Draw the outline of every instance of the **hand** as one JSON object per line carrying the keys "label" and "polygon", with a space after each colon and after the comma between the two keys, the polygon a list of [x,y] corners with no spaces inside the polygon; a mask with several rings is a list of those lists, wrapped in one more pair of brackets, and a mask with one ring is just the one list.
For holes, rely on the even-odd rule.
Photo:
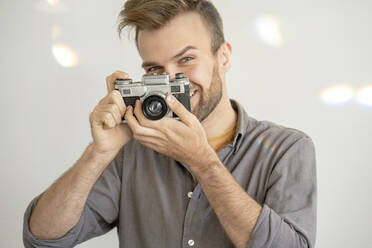
{"label": "hand", "polygon": [[200,165],[208,165],[207,160],[211,154],[215,156],[215,152],[209,144],[203,127],[197,118],[184,107],[176,98],[171,95],[167,95],[167,101],[168,105],[172,111],[176,113],[180,117],[180,121],[172,118],[167,117],[154,121],[148,119],[143,115],[141,102],[137,99],[134,111],[134,116],[132,106],[129,106],[125,114],[125,118],[133,133],[133,137],[146,146],[156,151],[166,155],[180,162],[187,164],[191,170],[202,169]]}
{"label": "hand", "polygon": [[93,139],[93,144],[95,151],[105,154],[108,153],[117,153],[123,145],[124,145],[132,138],[132,133],[127,124],[121,123],[121,120],[126,111],[126,107],[122,97],[119,91],[114,89],[115,80],[120,79],[127,79],[129,75],[121,71],[117,71],[106,78],[106,82],[108,94],[101,100],[90,115],[90,119],[91,131]]}

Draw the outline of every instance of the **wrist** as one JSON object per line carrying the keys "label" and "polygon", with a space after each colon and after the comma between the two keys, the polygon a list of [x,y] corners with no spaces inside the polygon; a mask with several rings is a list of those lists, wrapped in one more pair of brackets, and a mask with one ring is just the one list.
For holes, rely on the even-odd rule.
{"label": "wrist", "polygon": [[99,150],[94,142],[93,142],[88,145],[88,146],[82,156],[79,162],[81,162],[79,164],[84,167],[88,167],[99,174],[103,173],[102,172],[115,157],[118,152],[119,151],[103,152]]}
{"label": "wrist", "polygon": [[219,158],[212,148],[205,153],[204,152],[203,159],[197,160],[188,165],[193,174],[197,177],[199,182],[200,181],[205,180],[217,174],[215,173],[219,173],[224,166],[219,159]]}
{"label": "wrist", "polygon": [[117,149],[108,151],[102,151],[97,145],[94,141],[90,143],[87,148],[87,152],[89,155],[89,157],[94,158],[97,160],[99,160],[106,161],[114,158],[119,151],[121,149]]}

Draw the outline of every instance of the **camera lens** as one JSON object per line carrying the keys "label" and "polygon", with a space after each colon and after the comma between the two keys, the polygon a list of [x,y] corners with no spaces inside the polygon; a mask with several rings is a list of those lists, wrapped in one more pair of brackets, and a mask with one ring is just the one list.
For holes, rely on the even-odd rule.
{"label": "camera lens", "polygon": [[142,107],[145,117],[151,120],[158,120],[162,118],[166,115],[168,111],[168,107],[163,97],[156,95],[151,95],[144,100],[143,103]]}
{"label": "camera lens", "polygon": [[150,103],[148,107],[148,108],[151,113],[151,114],[155,115],[159,115],[161,113],[162,107],[161,103],[157,101],[154,101]]}

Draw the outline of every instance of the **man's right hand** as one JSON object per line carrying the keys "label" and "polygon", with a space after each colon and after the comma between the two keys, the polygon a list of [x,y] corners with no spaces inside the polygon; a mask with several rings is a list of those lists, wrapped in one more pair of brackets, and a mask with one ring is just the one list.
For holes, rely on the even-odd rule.
{"label": "man's right hand", "polygon": [[114,89],[114,84],[117,79],[128,79],[128,74],[121,71],[117,71],[106,78],[106,82],[108,95],[101,99],[90,115],[90,122],[94,151],[103,154],[116,154],[121,148],[124,145],[132,138],[132,133],[127,124],[121,123],[123,117],[126,111],[126,107],[122,97],[119,91]]}
{"label": "man's right hand", "polygon": [[92,188],[105,168],[109,165],[121,148],[124,145],[131,139],[132,133],[129,127],[125,124],[121,123],[121,117],[125,114],[126,108],[122,97],[119,91],[114,90],[114,84],[116,79],[124,79],[128,78],[128,74],[118,71],[106,78],[108,95],[101,100],[90,115],[90,122],[93,139],[91,143],[77,162],[42,194],[32,212],[29,221],[29,228],[32,234],[37,238],[45,240],[58,239],[62,237],[77,224],[81,216],[89,194]]}

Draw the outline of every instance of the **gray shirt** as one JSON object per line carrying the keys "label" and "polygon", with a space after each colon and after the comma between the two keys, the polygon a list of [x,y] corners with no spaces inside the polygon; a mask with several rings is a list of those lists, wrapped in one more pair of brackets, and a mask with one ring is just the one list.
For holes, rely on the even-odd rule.
{"label": "gray shirt", "polygon": [[[31,202],[25,213],[23,238],[25,247],[72,247],[88,239],[103,234],[117,226],[120,248],[147,247],[180,247],[187,248],[192,247],[209,248],[233,246],[204,194],[200,185],[196,183],[187,166],[142,145],[133,139],[123,147],[95,184],[89,196],[79,222],[63,237],[57,240],[38,240],[29,231],[28,220],[38,197]],[[234,140],[218,152],[218,156],[244,190],[263,207],[248,244],[248,248],[269,247],[314,247],[316,230],[316,171],[314,146],[312,140],[303,132],[293,129],[283,127],[267,121],[258,121],[248,115],[236,101],[232,100],[232,104],[239,116]]]}

